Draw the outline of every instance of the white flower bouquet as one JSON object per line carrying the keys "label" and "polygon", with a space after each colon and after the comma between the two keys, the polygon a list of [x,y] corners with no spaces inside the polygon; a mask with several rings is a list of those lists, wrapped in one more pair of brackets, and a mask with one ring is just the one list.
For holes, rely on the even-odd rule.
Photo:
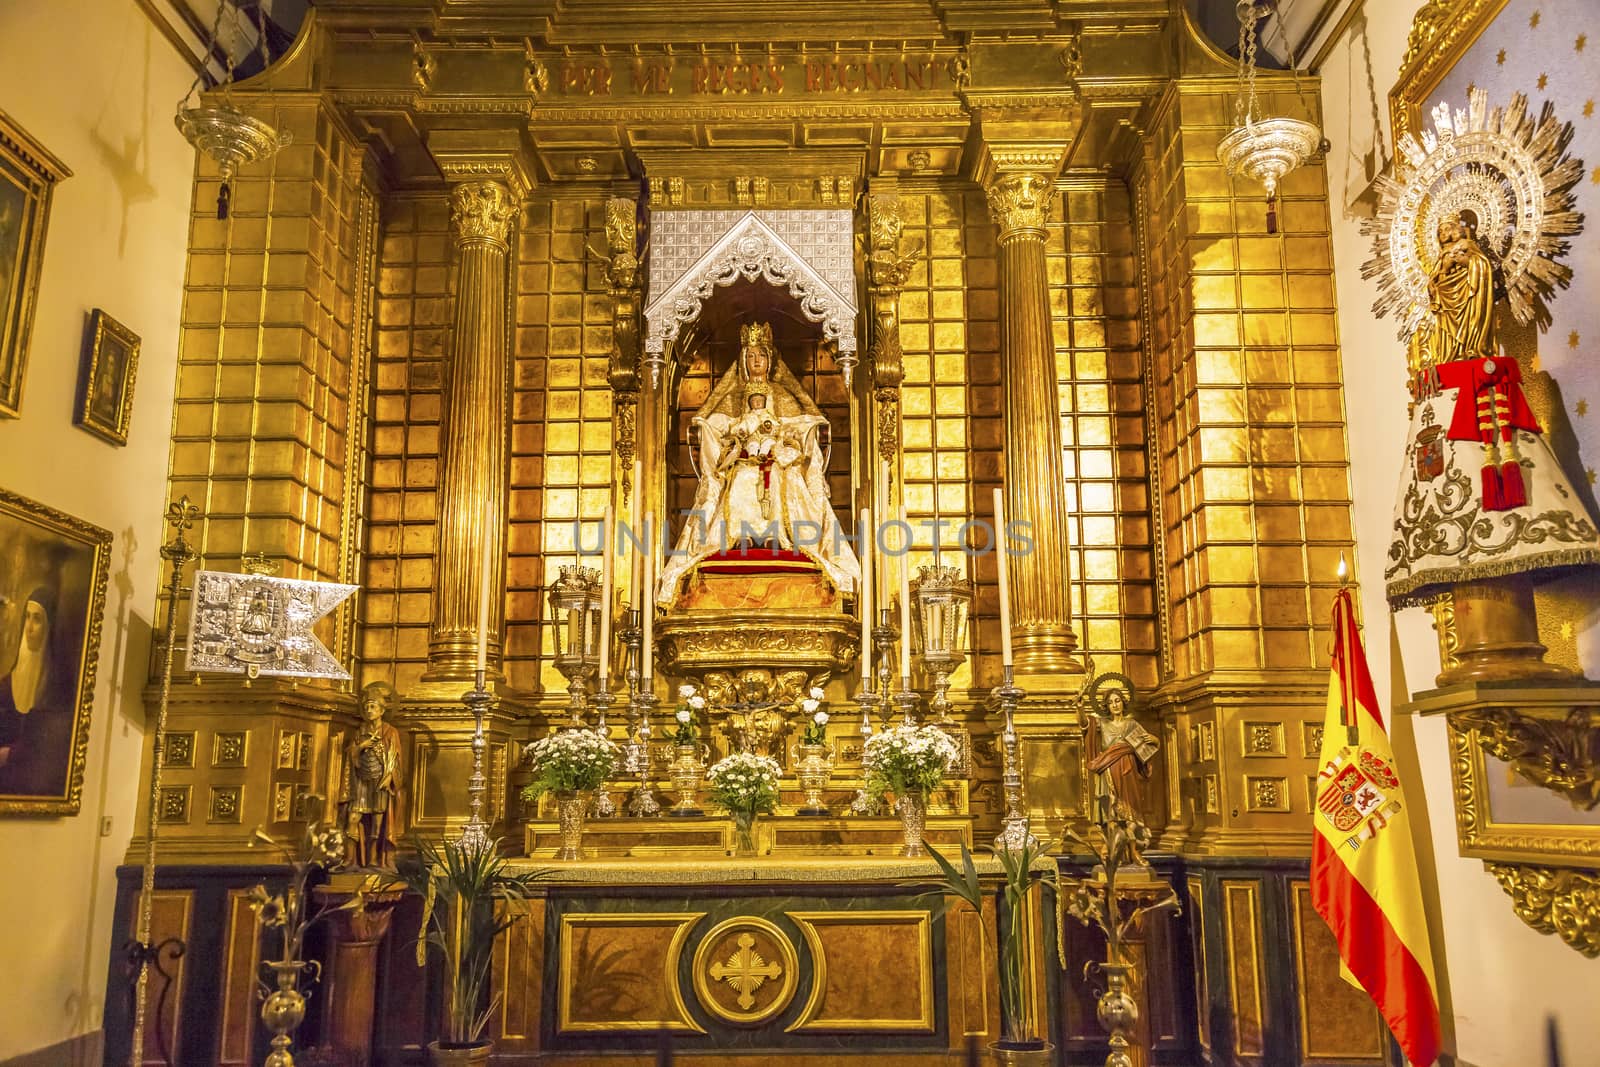
{"label": "white flower bouquet", "polygon": [[825,743],[825,727],[830,718],[826,709],[824,689],[812,686],[807,696],[799,701],[799,709],[809,717],[804,728],[801,743],[809,745],[819,745]]}
{"label": "white flower bouquet", "polygon": [[523,799],[530,802],[546,791],[586,791],[596,789],[608,779],[616,765],[619,750],[604,733],[594,729],[579,728],[564,730],[531,744],[527,749],[535,780],[523,790]]}
{"label": "white flower bouquet", "polygon": [[891,792],[900,797],[910,793],[925,794],[939,788],[950,768],[960,758],[956,746],[942,730],[933,725],[901,725],[875,733],[865,744],[862,760],[868,794],[876,800]]}
{"label": "white flower bouquet", "polygon": [[706,698],[693,683],[679,686],[679,703],[674,715],[675,726],[672,738],[675,745],[687,745],[695,743],[697,736],[695,721],[697,713],[703,713],[706,708]]}
{"label": "white flower bouquet", "polygon": [[739,826],[747,829],[757,814],[772,813],[778,804],[781,768],[772,758],[739,752],[725,757],[710,768],[707,775],[712,800],[730,812]]}

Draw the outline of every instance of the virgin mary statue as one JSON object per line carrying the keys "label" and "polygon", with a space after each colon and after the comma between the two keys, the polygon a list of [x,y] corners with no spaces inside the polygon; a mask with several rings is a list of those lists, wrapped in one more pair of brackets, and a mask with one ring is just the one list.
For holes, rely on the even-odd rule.
{"label": "virgin mary statue", "polygon": [[668,607],[675,601],[681,579],[707,557],[752,546],[802,555],[814,561],[840,593],[851,593],[860,577],[860,567],[831,507],[819,435],[827,420],[778,356],[769,323],[741,326],[741,349],[736,364],[725,373],[692,421],[699,435],[698,485],[694,504],[676,544],[664,564],[656,592],[657,602]]}

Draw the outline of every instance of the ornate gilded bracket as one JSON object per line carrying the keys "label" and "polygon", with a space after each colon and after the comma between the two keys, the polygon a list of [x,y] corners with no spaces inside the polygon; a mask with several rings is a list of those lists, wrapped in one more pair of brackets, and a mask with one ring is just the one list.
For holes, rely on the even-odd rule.
{"label": "ornate gilded bracket", "polygon": [[904,226],[897,194],[878,194],[868,197],[868,278],[872,315],[872,333],[869,353],[877,415],[877,441],[879,457],[891,461],[899,449],[899,390],[904,374],[900,335],[899,296],[912,270],[924,256],[924,244],[919,241],[904,252],[901,247]]}
{"label": "ornate gilded bracket", "polygon": [[636,450],[636,419],[640,382],[640,326],[642,306],[642,288],[639,283],[637,203],[628,197],[612,197],[606,203],[606,232],[608,253],[605,257],[608,291],[612,304],[612,344],[608,377],[614,396],[614,435],[624,496],[632,492],[632,467]]}
{"label": "ornate gilded bracket", "polygon": [[1590,811],[1600,804],[1600,732],[1594,725],[1594,707],[1574,707],[1563,720],[1526,716],[1513,708],[1467,709],[1447,716],[1457,730],[1474,729],[1484,751],[1512,766],[1526,780],[1564,796],[1577,808]]}
{"label": "ornate gilded bracket", "polygon": [[1512,899],[1515,914],[1535,931],[1559,936],[1569,946],[1590,958],[1600,957],[1600,871],[1486,862],[1485,866]]}
{"label": "ornate gilded bracket", "polygon": [[1484,752],[1510,765],[1523,779],[1564,796],[1577,809],[1587,811],[1600,806],[1600,728],[1596,724],[1600,708],[1600,683],[1579,680],[1565,683],[1469,683],[1425,692],[1406,707],[1418,714],[1444,714],[1459,736],[1473,735]]}

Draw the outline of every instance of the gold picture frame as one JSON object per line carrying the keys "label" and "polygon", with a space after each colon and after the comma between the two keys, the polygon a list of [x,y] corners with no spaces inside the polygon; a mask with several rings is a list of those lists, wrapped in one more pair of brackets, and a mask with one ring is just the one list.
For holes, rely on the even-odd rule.
{"label": "gold picture frame", "polygon": [[1511,766],[1487,754],[1475,728],[1461,728],[1452,722],[1448,729],[1455,797],[1459,852],[1464,856],[1504,863],[1536,863],[1548,865],[1600,867],[1600,810],[1586,812],[1574,807],[1566,798],[1522,778]]}
{"label": "gold picture frame", "polygon": [[55,184],[72,174],[69,169],[22,130],[6,113],[0,110],[0,417],[17,417],[20,412],[28,348],[47,233],[48,216]]}
{"label": "gold picture frame", "polygon": [[112,541],[111,532],[19,495],[0,489],[0,751],[0,814],[71,815],[80,810]]}
{"label": "gold picture frame", "polygon": [[141,340],[136,334],[97,307],[92,313],[85,348],[74,421],[76,425],[116,445],[123,446],[127,444]]}

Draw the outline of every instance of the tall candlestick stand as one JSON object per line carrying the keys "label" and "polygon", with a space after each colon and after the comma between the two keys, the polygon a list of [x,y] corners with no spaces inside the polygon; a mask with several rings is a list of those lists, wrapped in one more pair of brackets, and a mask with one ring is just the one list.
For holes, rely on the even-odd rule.
{"label": "tall candlestick stand", "polygon": [[483,808],[487,785],[485,770],[486,739],[484,718],[495,701],[495,697],[486,687],[486,672],[481,669],[476,672],[474,689],[463,694],[462,701],[473,715],[475,724],[472,743],[473,769],[468,785],[470,816],[461,833],[460,842],[463,848],[482,850],[489,848],[491,844],[488,834],[488,827],[483,818]]}
{"label": "tall candlestick stand", "polygon": [[[130,963],[135,969],[135,1005],[130,1066],[139,1067],[144,1063],[143,1051],[150,968],[159,968],[162,946],[152,945],[152,934],[158,826],[172,671],[175,653],[177,608],[182,590],[182,569],[198,555],[183,535],[201,514],[185,495],[169,506],[165,519],[174,532],[173,539],[161,546],[160,554],[170,567],[167,589],[168,612],[165,621],[158,708],[152,735],[151,775],[147,811],[146,841],[136,939],[125,947]],[[180,941],[176,954],[181,955],[183,947]]]}
{"label": "tall candlestick stand", "polygon": [[[885,702],[875,690],[864,684],[854,697],[861,710],[861,737],[864,746],[874,733],[872,721],[872,710]],[[863,815],[871,814],[880,807],[868,794],[864,780],[852,801],[849,809],[852,814]],[[863,650],[862,655],[870,655],[869,650]]]}
{"label": "tall candlestick stand", "polygon": [[634,701],[639,710],[640,718],[637,770],[639,779],[626,806],[627,813],[633,817],[654,817],[662,814],[662,809],[654,794],[651,782],[650,759],[651,713],[658,700],[653,691],[642,686],[634,694]]}
{"label": "tall candlestick stand", "polygon": [[[598,818],[609,818],[618,815],[617,807],[611,797],[607,783],[602,783],[595,791],[594,798],[590,806],[589,815]],[[603,735],[608,734],[607,719],[608,710],[616,698],[609,690],[606,679],[602,678],[600,691],[594,695],[593,700],[597,710],[596,730]]]}
{"label": "tall candlestick stand", "polygon": [[1024,690],[1015,685],[1013,666],[1003,667],[1002,683],[991,691],[991,697],[1001,707],[1004,723],[1002,738],[1004,758],[1003,785],[1006,809],[1002,832],[993,840],[995,849],[1013,853],[1026,849],[1038,849],[1038,840],[1031,832],[1029,819],[1025,813],[1023,784],[1020,767],[1018,741],[1014,725],[1014,715],[1017,707],[1026,695]]}

